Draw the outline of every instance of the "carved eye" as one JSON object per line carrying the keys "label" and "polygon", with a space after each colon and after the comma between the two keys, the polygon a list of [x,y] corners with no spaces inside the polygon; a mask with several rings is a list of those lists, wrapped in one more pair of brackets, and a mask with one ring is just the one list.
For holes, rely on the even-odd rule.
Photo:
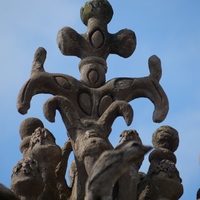
{"label": "carved eye", "polygon": [[67,79],[60,76],[55,76],[54,78],[57,84],[61,87],[65,89],[70,90],[71,89],[71,85]]}
{"label": "carved eye", "polygon": [[118,79],[115,83],[116,90],[117,89],[123,89],[129,87],[133,82],[133,80],[131,79],[126,78],[128,79]]}
{"label": "carved eye", "polygon": [[104,43],[104,36],[102,32],[99,30],[95,30],[97,31],[94,31],[90,37],[91,43],[94,47],[95,48],[97,49],[102,47]]}

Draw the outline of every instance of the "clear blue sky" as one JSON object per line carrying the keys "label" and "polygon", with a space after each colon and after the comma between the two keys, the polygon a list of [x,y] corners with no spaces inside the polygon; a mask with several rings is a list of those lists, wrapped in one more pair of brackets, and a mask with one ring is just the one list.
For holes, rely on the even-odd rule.
{"label": "clear blue sky", "polygon": [[[153,132],[161,125],[169,125],[178,130],[180,138],[180,144],[178,149],[175,153],[177,157],[177,167],[183,180],[184,190],[184,194],[181,198],[182,200],[195,199],[197,190],[200,186],[200,164],[199,160],[200,150],[200,32],[200,1],[173,0],[166,1],[156,0],[147,1],[119,0],[110,0],[114,10],[114,16],[108,27],[109,33],[114,33],[124,28],[132,29],[136,33],[137,39],[137,44],[136,51],[130,58],[126,59],[113,55],[108,58],[108,65],[107,80],[117,77],[141,77],[149,75],[148,66],[148,58],[155,53],[161,59],[162,63],[163,74],[160,82],[168,96],[170,105],[169,113],[164,122],[157,124],[152,122],[153,105],[148,99],[138,99],[130,103],[133,107],[135,114],[133,122],[129,128],[121,118],[117,119],[113,127],[113,131],[110,138],[114,146],[118,143],[120,133],[125,129],[137,129],[144,144],[151,145],[151,137]],[[23,116],[18,113],[16,107],[16,101],[18,93],[21,87],[29,77],[34,53],[39,46],[43,46],[47,51],[47,59],[45,65],[46,71],[50,72],[63,73],[71,75],[79,79],[79,73],[78,68],[79,58],[62,56],[57,46],[56,39],[58,30],[65,26],[70,26],[80,33],[84,33],[87,29],[82,23],[79,16],[80,7],[84,5],[84,0],[71,1],[65,0],[54,1],[40,0],[30,1],[21,0],[15,1],[8,0],[0,2],[0,22],[1,26],[0,41],[0,58],[1,62],[0,94],[1,102],[0,123],[1,127],[0,144],[1,173],[0,178],[0,182],[8,186],[10,185],[11,175],[13,166],[22,158],[19,148],[20,141],[19,132],[20,123],[27,117],[37,117],[41,119],[45,125],[55,136],[59,145],[62,146],[67,138],[65,129],[58,114],[55,124],[48,123],[44,118],[42,111],[42,106],[49,95],[39,95],[34,97],[31,103],[31,107],[27,115]],[[141,170],[146,171],[149,165],[147,157]]]}

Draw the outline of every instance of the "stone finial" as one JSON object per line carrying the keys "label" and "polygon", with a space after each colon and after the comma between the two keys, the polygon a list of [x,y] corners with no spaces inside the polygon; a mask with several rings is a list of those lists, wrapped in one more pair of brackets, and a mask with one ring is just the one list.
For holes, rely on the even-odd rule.
{"label": "stone finial", "polygon": [[35,129],[37,129],[39,127],[43,128],[44,126],[42,122],[42,121],[37,118],[31,117],[26,119],[20,124],[20,128],[19,133],[20,131],[20,136],[22,140],[20,144],[20,150],[22,154],[23,152],[23,157],[25,158],[27,156],[28,152],[27,152],[28,150],[31,137],[32,133],[34,133]]}
{"label": "stone finial", "polygon": [[36,128],[40,127],[43,128],[44,126],[42,122],[42,121],[37,118],[31,117],[32,118],[28,118],[23,121],[20,126],[20,131],[19,129],[21,139],[24,139],[26,137],[31,136],[33,132],[34,132]]}
{"label": "stone finial", "polygon": [[78,34],[76,31],[69,27],[64,27],[58,32],[57,41],[59,48],[64,55],[73,55],[82,59],[79,65],[79,69],[81,73],[81,81],[88,86],[96,88],[102,86],[105,82],[105,75],[107,71],[107,67],[106,60],[109,54],[117,54],[123,57],[128,57],[134,52],[136,45],[136,37],[134,32],[128,29],[124,29],[115,34],[110,34],[107,29],[107,25],[112,18],[113,12],[112,7],[107,0],[95,0],[89,1],[81,8],[80,15],[83,22],[88,28],[87,32],[84,34]]}
{"label": "stone finial", "polygon": [[143,199],[143,195],[147,197],[151,197],[153,199],[169,199],[178,200],[182,196],[183,192],[183,187],[181,183],[182,181],[179,175],[179,172],[176,167],[176,157],[173,152],[178,148],[179,140],[178,131],[173,128],[169,126],[160,126],[154,133],[152,137],[152,141],[155,148],[150,154],[149,157],[150,165],[149,170],[146,176],[140,184],[139,190],[140,196],[139,194],[139,199]]}
{"label": "stone finial", "polygon": [[179,143],[179,138],[177,130],[169,126],[161,126],[155,131],[152,137],[152,142],[155,148],[164,148],[169,150],[173,152],[175,152],[178,147]]}
{"label": "stone finial", "polygon": [[98,20],[104,22],[102,23],[108,24],[111,20],[113,15],[113,11],[112,7],[108,1],[106,0],[91,0],[87,2],[86,2],[84,6],[84,7],[81,8],[80,13],[81,19],[83,23],[87,26],[88,22],[91,18],[94,18]]}

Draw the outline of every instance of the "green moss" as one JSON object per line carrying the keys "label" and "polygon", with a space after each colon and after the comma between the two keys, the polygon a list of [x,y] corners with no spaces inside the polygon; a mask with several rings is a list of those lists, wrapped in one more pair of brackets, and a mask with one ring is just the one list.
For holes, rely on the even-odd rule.
{"label": "green moss", "polygon": [[81,8],[80,13],[81,19],[86,26],[87,24],[89,19],[93,17],[99,19],[97,18],[105,20],[108,24],[112,18],[113,14],[113,10],[111,5],[110,4],[107,0],[94,0],[92,1],[86,2],[86,4]]}

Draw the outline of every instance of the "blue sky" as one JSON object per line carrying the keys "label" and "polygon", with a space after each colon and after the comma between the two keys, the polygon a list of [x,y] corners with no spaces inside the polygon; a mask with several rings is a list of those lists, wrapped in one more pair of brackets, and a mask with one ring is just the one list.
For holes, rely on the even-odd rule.
{"label": "blue sky", "polygon": [[[181,198],[182,200],[195,199],[197,190],[200,186],[200,164],[199,160],[200,152],[200,60],[200,1],[176,0],[163,1],[159,0],[139,1],[127,0],[123,1],[119,1],[110,0],[114,10],[114,16],[108,27],[109,33],[114,33],[124,28],[132,29],[136,33],[137,39],[137,46],[133,55],[127,59],[112,54],[107,60],[108,65],[107,80],[117,77],[141,77],[149,75],[148,66],[148,58],[152,55],[156,55],[161,58],[162,64],[163,74],[160,82],[166,93],[169,99],[170,110],[164,122],[157,124],[152,121],[153,104],[147,99],[138,99],[130,103],[135,113],[133,122],[130,127],[126,126],[124,121],[120,118],[115,121],[110,139],[115,146],[118,142],[120,133],[125,129],[137,129],[144,144],[151,145],[151,140],[152,134],[160,125],[168,125],[173,127],[178,130],[180,138],[180,144],[178,149],[175,153],[177,157],[177,167],[183,180],[184,190],[184,194]],[[63,73],[71,75],[79,79],[80,75],[78,69],[79,58],[63,56],[58,49],[56,41],[57,32],[64,26],[70,26],[80,33],[84,33],[87,29],[82,23],[79,16],[79,11],[86,1],[82,0],[73,1],[63,0],[55,1],[40,0],[30,1],[21,0],[15,1],[7,0],[1,1],[0,12],[1,35],[0,40],[1,47],[0,50],[1,70],[0,87],[1,109],[0,116],[1,122],[0,149],[1,169],[0,182],[8,186],[10,185],[11,175],[13,166],[22,158],[19,148],[20,141],[19,132],[20,123],[27,117],[37,117],[41,119],[45,125],[55,136],[59,145],[62,146],[67,138],[64,126],[59,115],[58,115],[54,124],[49,123],[43,116],[42,109],[42,105],[49,96],[47,95],[38,95],[33,98],[29,112],[25,116],[18,114],[16,107],[16,101],[18,93],[21,87],[29,77],[30,73],[33,56],[36,49],[40,46],[44,47],[47,51],[47,58],[45,64],[45,70],[49,72]],[[148,167],[148,157],[146,157],[141,170],[146,171]]]}

